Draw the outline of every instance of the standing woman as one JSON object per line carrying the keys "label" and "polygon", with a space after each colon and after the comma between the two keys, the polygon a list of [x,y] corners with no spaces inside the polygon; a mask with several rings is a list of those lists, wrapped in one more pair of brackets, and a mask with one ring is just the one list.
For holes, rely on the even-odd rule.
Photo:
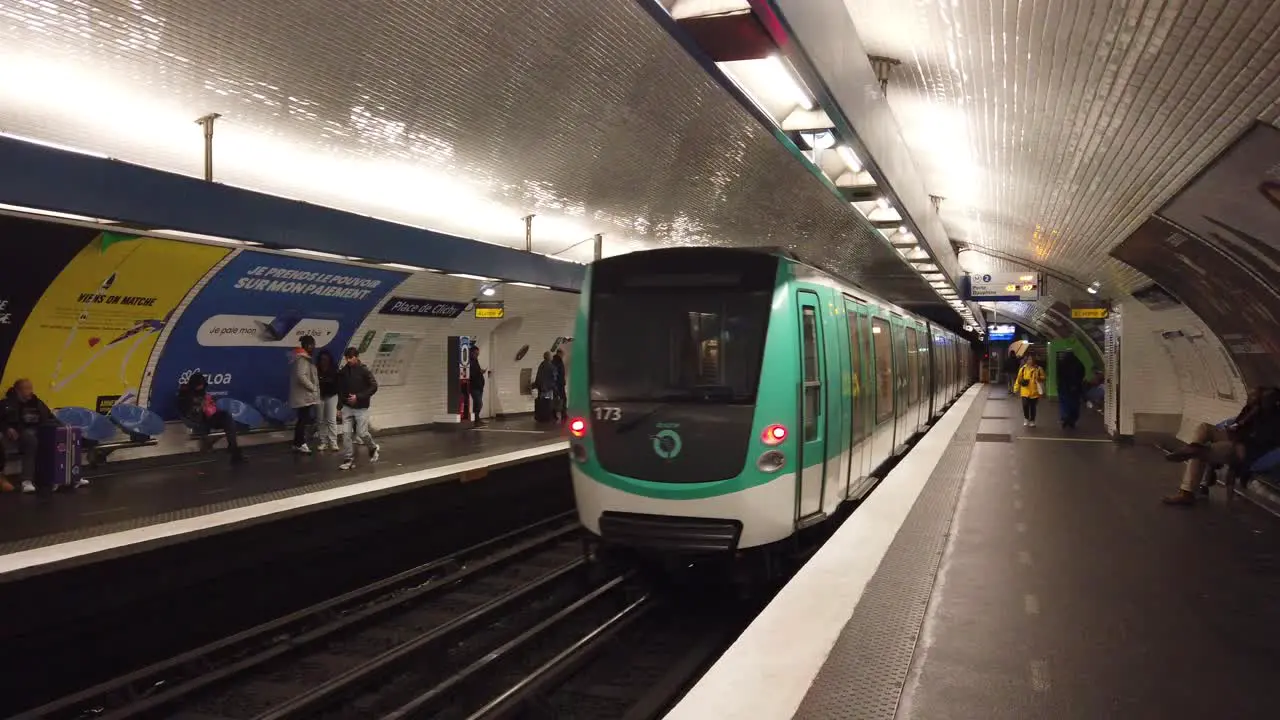
{"label": "standing woman", "polygon": [[1044,394],[1045,372],[1039,365],[1035,357],[1028,353],[1025,363],[1018,371],[1015,381],[1015,387],[1022,400],[1022,405],[1024,417],[1024,427],[1035,427],[1037,406],[1039,398]]}
{"label": "standing woman", "polygon": [[329,350],[321,348],[316,357],[316,370],[319,382],[320,404],[319,412],[320,451],[338,451],[337,422],[338,403],[337,382],[337,364]]}

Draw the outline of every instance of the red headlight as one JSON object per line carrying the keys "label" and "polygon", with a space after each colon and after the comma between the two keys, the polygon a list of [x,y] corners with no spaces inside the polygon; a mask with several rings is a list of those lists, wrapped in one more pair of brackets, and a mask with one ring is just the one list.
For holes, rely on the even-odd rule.
{"label": "red headlight", "polygon": [[762,441],[768,445],[777,445],[782,443],[787,438],[788,432],[787,428],[783,425],[779,424],[774,424],[765,428],[762,434]]}
{"label": "red headlight", "polygon": [[570,421],[568,426],[571,434],[575,437],[582,438],[585,434],[587,426],[585,419],[581,418],[575,418]]}

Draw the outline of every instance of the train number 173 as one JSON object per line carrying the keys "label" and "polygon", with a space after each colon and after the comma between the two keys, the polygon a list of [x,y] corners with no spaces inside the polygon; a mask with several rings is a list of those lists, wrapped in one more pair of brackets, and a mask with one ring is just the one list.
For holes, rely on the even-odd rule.
{"label": "train number 173", "polygon": [[598,406],[594,408],[594,414],[596,419],[602,421],[620,421],[622,417],[622,413],[620,407],[614,407]]}

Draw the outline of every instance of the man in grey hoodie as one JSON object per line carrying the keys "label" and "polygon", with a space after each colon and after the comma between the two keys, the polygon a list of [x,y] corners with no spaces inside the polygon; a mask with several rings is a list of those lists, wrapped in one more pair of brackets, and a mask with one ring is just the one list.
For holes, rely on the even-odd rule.
{"label": "man in grey hoodie", "polygon": [[308,335],[300,338],[300,347],[296,348],[290,359],[291,366],[289,398],[290,406],[295,409],[297,418],[294,433],[293,447],[296,452],[308,454],[312,451],[307,444],[307,431],[314,420],[315,409],[319,402],[319,380],[312,356],[316,345],[314,338]]}

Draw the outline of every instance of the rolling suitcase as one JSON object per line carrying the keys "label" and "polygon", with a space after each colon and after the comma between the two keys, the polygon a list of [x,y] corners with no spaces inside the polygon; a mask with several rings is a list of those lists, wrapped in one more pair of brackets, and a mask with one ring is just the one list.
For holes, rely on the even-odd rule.
{"label": "rolling suitcase", "polygon": [[554,418],[553,410],[554,400],[549,394],[540,393],[535,397],[534,408],[534,419],[536,423],[548,423],[553,422]]}
{"label": "rolling suitcase", "polygon": [[55,490],[76,487],[82,479],[81,454],[81,428],[63,426],[42,426],[37,431],[39,443],[36,467],[36,482],[38,486]]}

